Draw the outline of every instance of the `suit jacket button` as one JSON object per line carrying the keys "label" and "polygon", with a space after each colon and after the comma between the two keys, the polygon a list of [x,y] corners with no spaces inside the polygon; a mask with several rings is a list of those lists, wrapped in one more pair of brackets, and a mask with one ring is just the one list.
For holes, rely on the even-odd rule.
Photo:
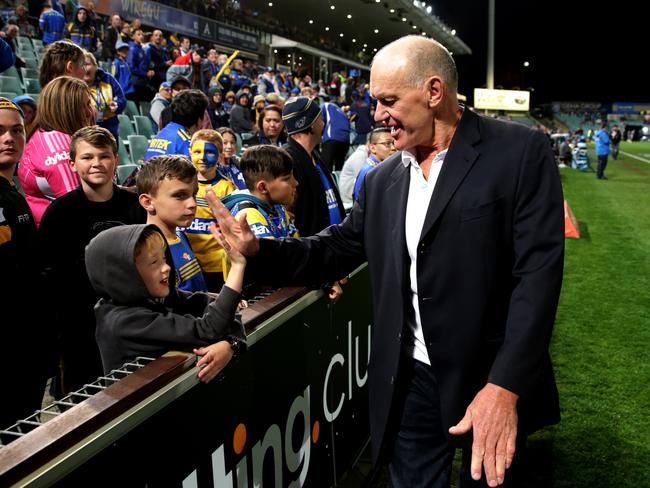
{"label": "suit jacket button", "polygon": [[402,332],[398,333],[397,338],[398,341],[400,341],[402,337],[402,333],[400,333]]}
{"label": "suit jacket button", "polygon": [[390,383],[392,386],[394,383],[394,376],[391,376]]}

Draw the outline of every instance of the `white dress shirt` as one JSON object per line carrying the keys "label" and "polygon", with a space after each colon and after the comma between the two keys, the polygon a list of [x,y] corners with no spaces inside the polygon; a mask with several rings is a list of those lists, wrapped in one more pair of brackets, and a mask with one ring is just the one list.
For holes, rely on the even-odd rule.
{"label": "white dress shirt", "polygon": [[406,242],[410,260],[410,267],[409,274],[412,305],[415,313],[415,325],[411,327],[413,342],[413,358],[429,365],[431,364],[424,339],[418,299],[417,276],[417,248],[432,195],[446,155],[447,149],[437,154],[431,164],[428,179],[425,179],[421,168],[415,155],[406,149],[402,153],[402,162],[406,168],[410,166],[410,180],[406,212],[405,227]]}

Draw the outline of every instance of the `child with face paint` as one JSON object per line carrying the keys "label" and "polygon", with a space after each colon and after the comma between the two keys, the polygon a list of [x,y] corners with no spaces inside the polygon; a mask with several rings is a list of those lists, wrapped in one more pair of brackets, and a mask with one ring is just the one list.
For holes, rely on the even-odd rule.
{"label": "child with face paint", "polygon": [[183,229],[189,241],[202,270],[208,290],[212,292],[218,292],[225,281],[223,274],[225,255],[222,248],[212,235],[209,229],[209,224],[215,221],[205,198],[206,189],[210,188],[220,198],[224,197],[236,190],[235,184],[221,173],[219,163],[220,154],[223,150],[223,141],[219,133],[213,130],[203,129],[194,133],[191,140],[190,151],[191,159],[198,172],[198,191],[196,195],[196,214],[190,226]]}

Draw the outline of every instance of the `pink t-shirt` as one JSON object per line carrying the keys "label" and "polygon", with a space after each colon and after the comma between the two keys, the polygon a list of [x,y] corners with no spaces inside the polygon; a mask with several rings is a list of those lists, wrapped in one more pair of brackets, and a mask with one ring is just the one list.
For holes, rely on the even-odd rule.
{"label": "pink t-shirt", "polygon": [[66,194],[79,186],[80,181],[76,173],[71,170],[69,162],[69,151],[71,135],[56,131],[43,131],[38,128],[27,143],[19,165],[18,176],[27,201],[33,214],[37,226],[39,225],[43,214],[49,205],[54,199]]}

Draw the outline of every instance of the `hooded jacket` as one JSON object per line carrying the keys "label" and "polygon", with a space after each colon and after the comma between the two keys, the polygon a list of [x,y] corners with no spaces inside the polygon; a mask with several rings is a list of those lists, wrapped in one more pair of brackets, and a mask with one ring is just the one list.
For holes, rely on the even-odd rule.
{"label": "hooded jacket", "polygon": [[[230,113],[230,127],[234,132],[239,134],[244,133],[249,133],[253,132],[254,125],[252,120],[250,108],[251,97],[243,91],[239,91],[236,95],[235,100],[235,104]],[[240,100],[244,95],[248,98],[248,106],[241,106]]]}
{"label": "hooded jacket", "polygon": [[157,357],[170,350],[179,350],[191,352],[194,347],[201,347],[228,338],[235,338],[244,343],[245,334],[242,324],[234,315],[241,295],[225,285],[215,301],[203,293],[189,294],[177,291],[175,285],[173,261],[168,246],[166,250],[167,261],[170,265],[170,294],[164,301],[150,296],[135,264],[135,246],[142,232],[148,227],[162,233],[155,225],[140,224],[114,227],[101,233],[92,240],[86,249],[86,267],[91,284],[101,298],[95,306],[96,324],[96,338],[102,358],[103,368],[106,373],[139,356]]}

